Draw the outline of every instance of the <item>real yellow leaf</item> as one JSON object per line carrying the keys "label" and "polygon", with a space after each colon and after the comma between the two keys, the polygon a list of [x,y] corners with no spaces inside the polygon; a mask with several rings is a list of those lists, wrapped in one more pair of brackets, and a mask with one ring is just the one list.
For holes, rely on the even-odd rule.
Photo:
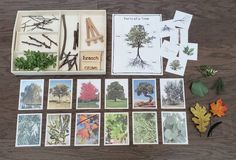
{"label": "real yellow leaf", "polygon": [[191,111],[194,116],[192,119],[192,120],[196,125],[196,127],[200,133],[202,133],[206,132],[207,128],[207,127],[209,124],[211,116],[211,112],[210,114],[205,107],[200,105],[201,104],[197,103],[196,104],[195,106],[190,108]]}

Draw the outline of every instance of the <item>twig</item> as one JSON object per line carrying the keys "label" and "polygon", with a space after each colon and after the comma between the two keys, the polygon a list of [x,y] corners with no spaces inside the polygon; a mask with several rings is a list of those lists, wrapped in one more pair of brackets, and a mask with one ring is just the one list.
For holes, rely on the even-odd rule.
{"label": "twig", "polygon": [[35,41],[41,44],[46,48],[50,48],[48,49],[52,48],[45,43],[46,42],[42,42],[31,36],[27,36],[32,40]]}
{"label": "twig", "polygon": [[43,47],[42,46],[41,44],[36,44],[25,41],[21,41],[21,43],[22,43],[35,46],[39,47]]}
{"label": "twig", "polygon": [[66,41],[67,33],[66,24],[65,15],[63,15],[61,16],[63,25],[64,33],[64,37],[63,44],[61,52],[59,59],[62,60],[63,58],[64,53],[65,55],[65,49]]}
{"label": "twig", "polygon": [[59,45],[47,36],[44,34],[41,35],[50,41],[50,45],[51,47],[51,43],[52,43],[57,46]]}

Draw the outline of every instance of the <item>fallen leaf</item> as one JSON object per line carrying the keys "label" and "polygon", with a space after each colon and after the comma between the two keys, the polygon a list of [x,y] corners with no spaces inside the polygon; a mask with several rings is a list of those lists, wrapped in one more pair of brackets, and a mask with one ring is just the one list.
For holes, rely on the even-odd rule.
{"label": "fallen leaf", "polygon": [[206,132],[207,128],[207,127],[209,124],[211,115],[204,106],[202,106],[199,104],[197,102],[195,106],[190,108],[191,111],[194,116],[192,119],[192,120],[196,125],[196,127],[200,133],[202,133]]}
{"label": "fallen leaf", "polygon": [[223,102],[222,99],[218,99],[215,104],[215,102],[214,102],[210,104],[211,110],[210,110],[213,114],[214,115],[219,116],[217,117],[221,117],[224,116],[226,111],[227,111],[228,108],[227,107]]}
{"label": "fallen leaf", "polygon": [[191,90],[192,94],[196,96],[203,97],[208,93],[208,89],[206,85],[202,82],[200,81],[195,81],[197,82],[192,82],[191,86]]}

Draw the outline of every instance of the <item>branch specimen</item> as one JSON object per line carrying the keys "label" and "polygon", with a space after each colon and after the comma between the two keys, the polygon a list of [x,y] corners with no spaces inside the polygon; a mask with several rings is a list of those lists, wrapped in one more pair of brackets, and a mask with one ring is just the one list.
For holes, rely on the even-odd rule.
{"label": "branch specimen", "polygon": [[24,57],[17,57],[15,60],[15,67],[20,70],[30,71],[37,70],[37,71],[46,70],[49,66],[53,66],[54,69],[56,65],[57,56],[55,56],[51,54],[41,52],[37,51],[38,52],[29,50],[27,51],[25,51]]}
{"label": "branch specimen", "polygon": [[[68,64],[68,68],[69,72],[75,65],[77,71],[78,69],[77,61],[78,53],[74,55],[71,55],[71,52],[67,53],[69,54],[64,54],[64,59],[60,66],[59,67],[60,70],[64,65]],[[74,58],[69,58],[72,57]]]}

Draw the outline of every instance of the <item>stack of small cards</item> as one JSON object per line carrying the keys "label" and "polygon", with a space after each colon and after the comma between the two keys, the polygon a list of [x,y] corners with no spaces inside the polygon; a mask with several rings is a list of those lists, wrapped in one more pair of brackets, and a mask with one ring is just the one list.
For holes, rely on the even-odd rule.
{"label": "stack of small cards", "polygon": [[[188,40],[188,33],[190,24],[192,19],[192,15],[190,14],[179,11],[176,11],[173,19],[164,21],[161,22],[160,31],[161,38],[163,38],[163,40],[161,48],[161,56],[168,59],[168,62],[166,68],[166,72],[167,72],[183,76],[185,71],[186,65],[188,60],[192,60],[196,61],[198,58],[198,44],[196,43],[189,43]],[[164,39],[169,36],[169,41]]]}

